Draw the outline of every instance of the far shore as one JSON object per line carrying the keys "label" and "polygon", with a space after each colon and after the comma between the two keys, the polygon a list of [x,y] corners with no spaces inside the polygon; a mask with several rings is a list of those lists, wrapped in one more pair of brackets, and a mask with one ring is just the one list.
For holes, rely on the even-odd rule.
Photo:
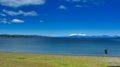
{"label": "far shore", "polygon": [[70,56],[66,55],[68,56],[64,55],[66,56],[62,55],[56,55],[40,54],[29,54],[21,53],[5,52],[0,52],[0,67],[100,67],[115,66],[120,66],[120,57],[112,57],[96,56]]}

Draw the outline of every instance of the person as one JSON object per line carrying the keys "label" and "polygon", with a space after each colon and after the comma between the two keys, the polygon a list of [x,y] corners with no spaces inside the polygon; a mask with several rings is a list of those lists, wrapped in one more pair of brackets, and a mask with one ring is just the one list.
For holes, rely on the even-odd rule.
{"label": "person", "polygon": [[104,52],[105,56],[108,56],[108,51],[105,47]]}

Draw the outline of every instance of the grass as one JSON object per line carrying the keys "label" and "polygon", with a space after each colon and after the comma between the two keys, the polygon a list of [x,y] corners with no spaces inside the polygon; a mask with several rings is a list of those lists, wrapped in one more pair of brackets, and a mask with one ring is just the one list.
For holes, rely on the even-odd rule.
{"label": "grass", "polygon": [[120,66],[120,57],[98,57],[96,56],[97,57],[93,56],[70,56],[54,55],[50,55],[34,54],[26,54],[12,53],[8,53],[0,52],[0,67],[100,67],[115,66]]}

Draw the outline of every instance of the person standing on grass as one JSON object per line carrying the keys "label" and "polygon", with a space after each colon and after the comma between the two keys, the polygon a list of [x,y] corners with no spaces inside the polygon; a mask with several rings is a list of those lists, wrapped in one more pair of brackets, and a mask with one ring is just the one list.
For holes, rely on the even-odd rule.
{"label": "person standing on grass", "polygon": [[108,51],[105,47],[104,52],[105,56],[108,56]]}

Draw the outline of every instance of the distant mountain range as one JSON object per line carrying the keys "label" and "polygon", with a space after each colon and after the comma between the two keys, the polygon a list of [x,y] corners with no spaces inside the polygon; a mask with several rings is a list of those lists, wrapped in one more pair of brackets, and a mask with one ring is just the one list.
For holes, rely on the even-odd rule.
{"label": "distant mountain range", "polygon": [[120,38],[120,36],[113,36],[105,35],[93,36],[89,36],[85,35],[87,36],[76,35],[68,36],[60,37],[56,37],[46,36],[32,35],[12,35],[4,34],[0,34],[0,38],[32,38],[30,37],[39,38],[41,37],[42,38],[47,38],[45,37],[50,38]]}
{"label": "distant mountain range", "polygon": [[36,38],[41,37],[42,38],[47,37],[49,36],[44,36],[32,35],[12,35],[4,34],[0,34],[0,38]]}
{"label": "distant mountain range", "polygon": [[117,36],[104,35],[100,35],[92,36],[85,35],[87,36],[79,35],[74,35],[70,36],[63,37],[65,38],[120,38],[120,36],[115,35]]}
{"label": "distant mountain range", "polygon": [[77,36],[68,36],[71,38],[115,38],[119,36],[112,36],[106,35],[94,36],[81,36],[75,35]]}

